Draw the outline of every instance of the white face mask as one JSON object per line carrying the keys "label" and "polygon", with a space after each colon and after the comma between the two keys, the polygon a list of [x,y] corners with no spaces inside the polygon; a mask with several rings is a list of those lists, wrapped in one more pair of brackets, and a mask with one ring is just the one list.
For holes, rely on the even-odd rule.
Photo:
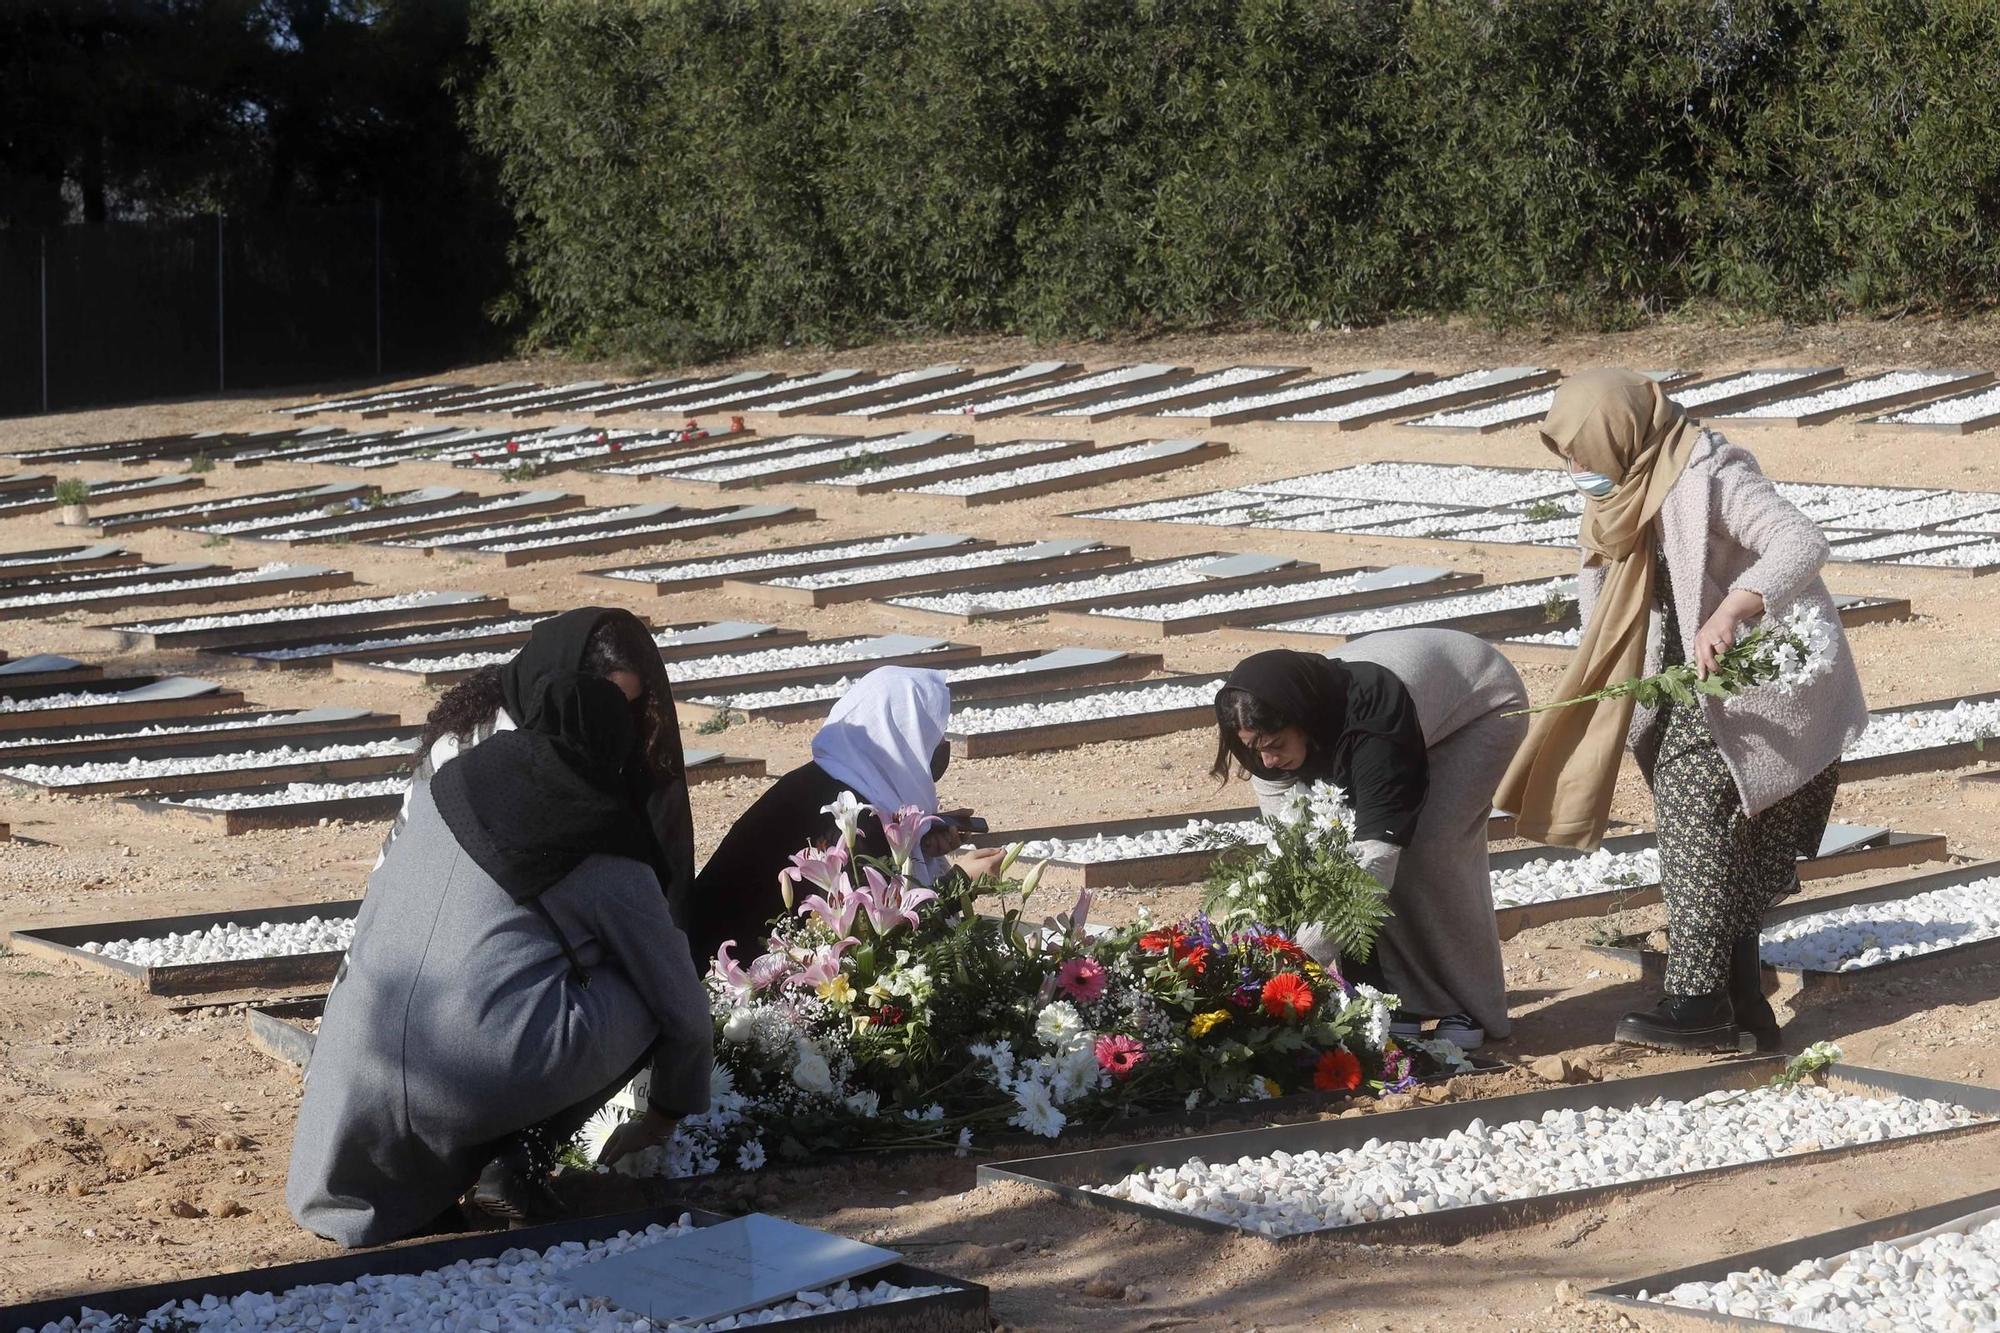
{"label": "white face mask", "polygon": [[1602,498],[1610,494],[1616,487],[1616,483],[1609,477],[1593,471],[1571,471],[1570,478],[1576,489],[1588,496],[1595,498]]}

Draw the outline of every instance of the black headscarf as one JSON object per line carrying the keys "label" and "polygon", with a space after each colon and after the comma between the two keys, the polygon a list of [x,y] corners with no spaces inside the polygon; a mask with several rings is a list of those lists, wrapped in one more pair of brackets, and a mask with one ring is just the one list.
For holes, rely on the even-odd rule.
{"label": "black headscarf", "polygon": [[516,901],[531,901],[595,852],[624,856],[652,865],[671,903],[684,898],[692,877],[691,821],[670,686],[662,662],[649,652],[638,665],[646,692],[663,714],[660,744],[669,751],[649,763],[633,706],[616,685],[585,667],[590,638],[606,622],[624,616],[641,643],[651,639],[642,622],[624,610],[582,607],[539,623],[518,653],[501,671],[503,705],[517,729],[497,733],[438,770],[431,787],[439,809],[457,841]]}
{"label": "black headscarf", "polygon": [[1256,777],[1327,781],[1343,787],[1356,811],[1354,836],[1406,845],[1428,791],[1428,758],[1421,723],[1407,688],[1393,673],[1374,663],[1341,660],[1314,653],[1275,648],[1246,658],[1230,673],[1224,688],[1240,689],[1269,706],[1304,732],[1309,749],[1305,764],[1296,771],[1267,770],[1226,721],[1222,727],[1224,741],[1237,760]]}

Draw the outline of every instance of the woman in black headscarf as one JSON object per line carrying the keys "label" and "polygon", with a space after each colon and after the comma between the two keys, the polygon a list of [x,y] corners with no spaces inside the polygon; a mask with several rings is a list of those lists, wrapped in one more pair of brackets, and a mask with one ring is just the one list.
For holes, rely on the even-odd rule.
{"label": "woman in black headscarf", "polygon": [[[1383,924],[1369,968],[1344,964],[1359,980],[1378,967],[1382,986],[1400,998],[1395,1035],[1414,1036],[1427,1018],[1438,1020],[1432,1035],[1468,1048],[1509,1034],[1504,977],[1489,880],[1488,831],[1492,795],[1526,729],[1526,719],[1504,715],[1528,704],[1519,676],[1495,648],[1470,634],[1413,628],[1371,634],[1325,656],[1283,649],[1256,654],[1239,664],[1215,699],[1219,737],[1213,773],[1225,778],[1234,764],[1249,772],[1262,809],[1275,813],[1296,785],[1322,781],[1342,788],[1354,810],[1354,852],[1359,863],[1387,887],[1392,916]],[[1324,962],[1333,957],[1321,932],[1307,926],[1299,941]]]}
{"label": "woman in black headscarf", "polygon": [[[615,1135],[606,1159],[666,1140],[677,1118],[708,1108],[711,1028],[706,998],[666,893],[684,861],[667,844],[687,822],[679,747],[659,656],[643,624],[626,612],[589,608],[543,622],[515,659],[481,684],[496,700],[480,729],[414,783],[404,825],[371,877],[341,981],[329,997],[308,1076],[291,1158],[286,1201],[302,1226],[349,1246],[381,1244],[438,1221],[459,1199],[513,1222],[537,1220],[560,1210],[547,1179],[558,1152],[619,1088],[650,1066],[649,1111]],[[446,703],[471,717],[472,691],[442,701],[433,722],[453,727]]]}

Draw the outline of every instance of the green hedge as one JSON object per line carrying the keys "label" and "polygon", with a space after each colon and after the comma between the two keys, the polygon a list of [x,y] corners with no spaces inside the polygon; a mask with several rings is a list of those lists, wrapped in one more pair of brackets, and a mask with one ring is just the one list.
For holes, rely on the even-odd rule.
{"label": "green hedge", "polygon": [[903,332],[1023,330],[1043,337],[1246,320],[1301,326],[1424,311],[1615,326],[1695,299],[1788,318],[1897,307],[1967,308],[2000,294],[2000,6],[1989,0],[1179,0],[479,0],[474,33],[491,58],[466,111],[517,212],[517,297],[538,340],[579,350],[680,357],[797,340],[837,341]]}

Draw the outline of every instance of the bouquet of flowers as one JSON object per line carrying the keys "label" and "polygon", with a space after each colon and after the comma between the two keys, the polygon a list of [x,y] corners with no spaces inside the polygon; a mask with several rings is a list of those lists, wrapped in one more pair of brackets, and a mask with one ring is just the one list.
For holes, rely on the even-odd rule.
{"label": "bouquet of flowers", "polygon": [[1318,782],[1292,789],[1280,811],[1261,820],[1262,845],[1237,842],[1235,850],[1217,858],[1204,889],[1204,905],[1209,912],[1228,922],[1260,921],[1293,934],[1308,928],[1316,929],[1342,955],[1366,961],[1382,920],[1390,915],[1385,888],[1357,864],[1350,850],[1353,812],[1343,791],[1330,783]]}
{"label": "bouquet of flowers", "polygon": [[1831,671],[1837,641],[1835,628],[1827,623],[1816,606],[1796,602],[1785,609],[1769,612],[1754,626],[1739,627],[1736,642],[1717,657],[1715,670],[1704,678],[1693,663],[1677,663],[1656,674],[1623,681],[1575,697],[1520,710],[1508,715],[1530,714],[1608,698],[1631,697],[1639,707],[1656,708],[1666,702],[1689,703],[1699,694],[1723,699],[1726,707],[1752,688],[1768,688],[1789,696]]}
{"label": "bouquet of flowers", "polygon": [[763,954],[745,965],[732,942],[721,947],[706,979],[716,1028],[716,1080],[711,1111],[682,1121],[671,1144],[627,1157],[617,1169],[633,1174],[687,1175],[841,1150],[972,1146],[977,1135],[1018,1130],[1054,1139],[1068,1126],[1304,1091],[1407,1086],[1416,1076],[1458,1066],[1445,1051],[1402,1051],[1387,1036],[1393,1000],[1311,961],[1284,930],[1240,914],[1221,924],[1201,915],[1160,928],[1146,920],[1115,931],[1092,928],[1087,890],[1060,914],[1030,916],[1043,867],[1011,880],[1012,853],[994,874],[975,881],[955,869],[927,888],[912,878],[911,863],[935,817],[913,808],[877,812],[892,855],[880,860],[856,854],[854,833],[864,805],[844,792],[831,807],[841,841],[795,854],[785,876],[789,912],[773,923]]}

